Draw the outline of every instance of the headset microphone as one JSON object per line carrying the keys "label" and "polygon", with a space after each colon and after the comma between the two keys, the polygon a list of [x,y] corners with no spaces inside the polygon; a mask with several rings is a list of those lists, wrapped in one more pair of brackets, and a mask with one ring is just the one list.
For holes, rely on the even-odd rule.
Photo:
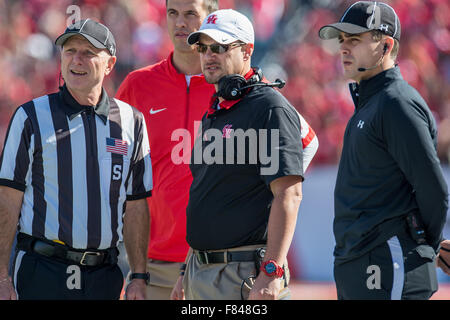
{"label": "headset microphone", "polygon": [[365,68],[361,67],[357,69],[359,70],[357,71],[362,72],[375,69],[376,68],[379,66],[379,63],[378,63],[372,67],[368,68]]}
{"label": "headset microphone", "polygon": [[243,95],[245,90],[254,87],[258,86],[265,87],[276,87],[281,89],[285,86],[286,82],[280,79],[276,79],[274,83],[268,83],[262,82],[254,83],[243,86],[239,86],[239,82],[233,83],[227,87],[225,84],[220,87],[225,87],[215,94],[215,96],[220,96],[228,100],[235,100],[240,99]]}
{"label": "headset microphone", "polygon": [[286,83],[284,80],[280,79],[276,79],[275,82],[271,83],[266,83],[262,82],[248,85],[240,88],[238,89],[236,89],[240,91],[256,86],[263,86],[276,87],[280,89],[284,87]]}
{"label": "headset microphone", "polygon": [[381,58],[377,63],[377,64],[373,66],[368,68],[364,68],[362,67],[358,68],[359,73],[360,72],[369,71],[367,70],[372,70],[380,66],[384,59],[384,57],[388,48],[389,48],[388,44],[385,44],[383,48],[383,53]]}

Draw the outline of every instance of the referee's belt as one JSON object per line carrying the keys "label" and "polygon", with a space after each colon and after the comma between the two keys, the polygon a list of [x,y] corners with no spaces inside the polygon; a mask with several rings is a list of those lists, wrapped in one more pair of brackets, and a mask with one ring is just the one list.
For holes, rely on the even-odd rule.
{"label": "referee's belt", "polygon": [[97,266],[109,264],[117,264],[118,249],[114,247],[104,250],[91,250],[87,251],[79,250],[47,240],[40,239],[23,233],[19,233],[17,239],[17,249],[36,253],[51,258],[55,258],[61,260],[66,263],[73,263],[85,266]]}
{"label": "referee's belt", "polygon": [[194,254],[195,254],[200,264],[227,263],[232,262],[245,262],[256,261],[257,257],[257,250],[245,251],[215,251],[211,252],[194,250]]}

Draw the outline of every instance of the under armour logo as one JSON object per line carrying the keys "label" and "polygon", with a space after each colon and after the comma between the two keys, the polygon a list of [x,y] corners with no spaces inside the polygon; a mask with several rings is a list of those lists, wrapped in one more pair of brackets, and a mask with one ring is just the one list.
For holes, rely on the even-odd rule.
{"label": "under armour logo", "polygon": [[362,129],[364,125],[364,121],[360,120],[357,125],[358,128]]}
{"label": "under armour logo", "polygon": [[217,15],[213,14],[214,15],[210,15],[207,20],[207,24],[216,24],[217,19]]}
{"label": "under armour logo", "polygon": [[380,31],[388,32],[389,28],[389,26],[384,24],[381,24],[379,28]]}

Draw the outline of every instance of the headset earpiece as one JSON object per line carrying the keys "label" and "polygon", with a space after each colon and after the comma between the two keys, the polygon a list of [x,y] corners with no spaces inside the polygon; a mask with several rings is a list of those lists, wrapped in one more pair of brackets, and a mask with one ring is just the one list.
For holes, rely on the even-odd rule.
{"label": "headset earpiece", "polygon": [[242,75],[236,74],[227,75],[221,78],[218,83],[218,91],[216,95],[222,97],[226,100],[237,100],[241,98],[246,92],[246,90],[242,90],[240,89],[247,86],[251,86],[262,81],[263,77],[262,69],[253,66],[254,75],[247,81]]}
{"label": "headset earpiece", "polygon": [[384,43],[383,52],[381,57],[378,62],[374,66],[366,68],[362,67],[358,68],[359,73],[360,72],[364,72],[370,70],[372,70],[380,66],[382,63],[387,50],[389,49],[389,45],[386,43]]}
{"label": "headset earpiece", "polygon": [[263,78],[263,74],[261,68],[253,67],[254,75],[247,81],[242,75],[236,74],[227,75],[221,78],[218,82],[218,91],[214,96],[223,98],[226,100],[237,100],[242,98],[252,87],[259,86],[265,86],[283,88],[285,84],[285,81],[278,79],[273,83],[266,83],[262,82]]}
{"label": "headset earpiece", "polygon": [[247,85],[247,80],[242,76],[238,74],[230,74],[232,75],[227,75],[221,78],[218,83],[218,92],[215,94],[227,100],[239,100],[242,96],[242,92],[241,88]]}

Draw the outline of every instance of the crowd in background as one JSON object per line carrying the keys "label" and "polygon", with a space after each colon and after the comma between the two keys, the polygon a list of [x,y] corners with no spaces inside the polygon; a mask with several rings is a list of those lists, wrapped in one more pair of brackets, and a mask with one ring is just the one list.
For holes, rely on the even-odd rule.
{"label": "crowd in background", "polygon": [[[80,8],[81,18],[93,18],[107,25],[116,38],[118,60],[114,72],[106,79],[105,86],[108,93],[113,96],[121,82],[129,72],[167,57],[172,48],[166,29],[166,15],[165,0],[86,0],[82,1],[22,0],[0,0],[0,148],[3,142],[9,120],[16,107],[31,99],[57,90],[62,81],[59,75],[59,49],[54,46],[54,41],[64,30],[73,13],[70,6],[75,5]],[[254,23],[256,38],[253,65],[261,67],[267,79],[283,78],[287,83],[282,92],[313,127],[319,137],[320,147],[312,165],[338,163],[346,123],[354,110],[346,82],[343,78],[338,52],[337,41],[321,41],[318,37],[318,30],[322,25],[336,21],[352,1],[344,0],[220,0],[220,8],[235,8],[248,16]],[[402,30],[398,63],[405,79],[420,92],[434,113],[439,129],[439,155],[443,163],[450,163],[450,18],[450,2],[446,0],[391,0],[386,2],[396,10],[402,24]]]}

